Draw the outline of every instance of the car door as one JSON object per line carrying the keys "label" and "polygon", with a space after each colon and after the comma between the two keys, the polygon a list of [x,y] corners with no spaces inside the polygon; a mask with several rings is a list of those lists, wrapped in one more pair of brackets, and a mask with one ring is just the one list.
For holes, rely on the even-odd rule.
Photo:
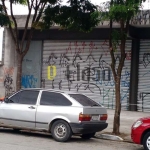
{"label": "car door", "polygon": [[35,127],[35,118],[37,105],[36,107],[37,98],[39,93],[39,91],[27,90],[23,90],[8,99],[8,103],[4,102],[5,103],[1,104],[0,115],[1,120],[0,121],[2,123],[5,125],[8,125],[17,127],[30,128],[34,129]]}
{"label": "car door", "polygon": [[37,109],[36,118],[36,128],[41,129],[47,129],[49,128],[49,124],[51,120],[58,116],[62,116],[66,114],[67,108],[71,106],[72,104],[67,98],[60,93],[51,92],[47,91],[43,91],[41,97],[39,105]]}

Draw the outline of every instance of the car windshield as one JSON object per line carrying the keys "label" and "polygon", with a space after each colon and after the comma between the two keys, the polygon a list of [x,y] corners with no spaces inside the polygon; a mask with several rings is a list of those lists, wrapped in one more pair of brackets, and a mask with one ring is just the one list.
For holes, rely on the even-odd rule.
{"label": "car windshield", "polygon": [[68,94],[82,105],[85,106],[102,106],[100,105],[94,101],[84,95],[80,94]]}

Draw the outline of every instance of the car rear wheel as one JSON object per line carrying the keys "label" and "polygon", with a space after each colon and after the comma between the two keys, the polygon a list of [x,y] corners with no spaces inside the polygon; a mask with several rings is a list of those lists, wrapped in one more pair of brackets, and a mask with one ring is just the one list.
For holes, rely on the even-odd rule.
{"label": "car rear wheel", "polygon": [[86,134],[83,134],[80,136],[84,139],[89,139],[93,137],[94,137],[95,133],[90,133]]}
{"label": "car rear wheel", "polygon": [[146,133],[146,134],[143,139],[143,142],[144,150],[150,150],[150,132]]}
{"label": "car rear wheel", "polygon": [[72,136],[72,132],[70,127],[68,123],[62,120],[59,120],[57,121],[52,124],[51,130],[52,136],[56,141],[60,142],[64,142],[68,141],[71,137]]}

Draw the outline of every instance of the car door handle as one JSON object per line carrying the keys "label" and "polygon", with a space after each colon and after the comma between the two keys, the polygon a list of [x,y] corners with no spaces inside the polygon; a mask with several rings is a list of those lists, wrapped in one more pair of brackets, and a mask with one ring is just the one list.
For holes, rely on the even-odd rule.
{"label": "car door handle", "polygon": [[31,106],[27,108],[31,109],[35,109],[35,107]]}

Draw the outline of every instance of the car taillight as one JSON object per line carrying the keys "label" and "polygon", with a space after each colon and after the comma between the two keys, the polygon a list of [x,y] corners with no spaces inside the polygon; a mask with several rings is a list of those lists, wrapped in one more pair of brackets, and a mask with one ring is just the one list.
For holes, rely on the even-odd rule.
{"label": "car taillight", "polygon": [[100,116],[100,120],[107,120],[107,116],[108,118],[107,114],[104,114]]}
{"label": "car taillight", "polygon": [[91,119],[91,115],[85,114],[80,113],[79,116],[79,121],[90,121]]}

